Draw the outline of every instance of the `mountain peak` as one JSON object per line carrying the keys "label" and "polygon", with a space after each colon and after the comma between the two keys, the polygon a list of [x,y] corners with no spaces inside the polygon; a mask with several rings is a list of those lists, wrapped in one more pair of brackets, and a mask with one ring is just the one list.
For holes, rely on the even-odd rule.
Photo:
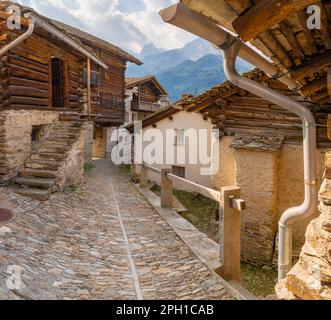
{"label": "mountain peak", "polygon": [[145,45],[144,45],[140,53],[139,52],[139,57],[142,58],[146,57],[150,55],[158,54],[164,52],[164,50],[160,48],[157,48],[153,43],[149,43]]}

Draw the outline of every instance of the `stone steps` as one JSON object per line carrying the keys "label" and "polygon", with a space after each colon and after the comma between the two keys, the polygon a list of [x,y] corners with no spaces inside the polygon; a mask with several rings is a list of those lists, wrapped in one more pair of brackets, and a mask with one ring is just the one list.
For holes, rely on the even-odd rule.
{"label": "stone steps", "polygon": [[43,152],[35,152],[37,153],[33,153],[31,157],[31,160],[43,160],[41,159],[48,160],[55,160],[60,161],[65,159],[66,158],[66,154],[61,153]]}
{"label": "stone steps", "polygon": [[27,168],[23,170],[22,170],[19,175],[21,177],[33,177],[50,178],[56,178],[57,176],[57,171],[51,170],[32,169]]}
{"label": "stone steps", "polygon": [[48,190],[44,190],[36,188],[18,188],[14,191],[17,193],[22,195],[28,197],[42,201],[44,201],[48,200],[50,196],[50,192]]}
{"label": "stone steps", "polygon": [[75,114],[66,114],[60,116],[60,122],[55,123],[50,130],[44,141],[40,142],[37,150],[33,152],[29,160],[26,164],[24,169],[19,174],[18,178],[15,179],[15,183],[20,187],[15,191],[20,194],[40,200],[47,200],[51,193],[55,192],[60,188],[56,185],[59,172],[66,160],[68,151],[72,148],[73,144],[77,141],[81,128],[80,117]]}
{"label": "stone steps", "polygon": [[19,177],[15,179],[15,183],[18,185],[22,186],[35,187],[37,188],[49,190],[53,188],[55,184],[55,179],[49,178],[26,177],[25,177]]}
{"label": "stone steps", "polygon": [[32,160],[26,164],[26,168],[35,169],[49,170],[58,171],[62,164],[62,161],[39,159],[41,160]]}

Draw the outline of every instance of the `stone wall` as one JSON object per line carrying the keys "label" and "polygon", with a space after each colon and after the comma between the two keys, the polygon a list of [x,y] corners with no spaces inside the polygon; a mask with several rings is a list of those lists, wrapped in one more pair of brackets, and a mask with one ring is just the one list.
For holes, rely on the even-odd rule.
{"label": "stone wall", "polygon": [[241,197],[246,200],[247,208],[242,217],[242,256],[244,261],[263,266],[271,264],[272,260],[276,234],[277,230],[277,218],[278,214],[277,207],[277,193],[278,187],[277,183],[278,153],[258,152],[243,150],[236,150],[236,183],[241,189]]}
{"label": "stone wall", "polygon": [[93,134],[94,126],[93,122],[87,122],[85,125],[85,133],[86,137],[85,142],[85,162],[92,162],[93,154]]}
{"label": "stone wall", "polygon": [[32,146],[32,137],[31,137],[33,126],[44,126],[44,133],[47,134],[47,130],[50,125],[58,120],[60,114],[50,111],[27,111],[22,110],[18,111],[6,111],[0,112],[5,119],[4,125],[6,134],[5,136],[6,144],[5,150],[7,163],[9,172],[6,176],[6,180],[11,178],[17,176],[19,170],[21,170],[24,166],[25,161],[30,157]]}
{"label": "stone wall", "polygon": [[[230,147],[234,140],[234,137],[225,137],[221,140],[220,151],[220,169],[213,179],[213,187],[219,188],[233,185],[237,185],[242,188],[242,197],[246,200],[247,208],[242,217],[242,248],[243,260],[259,266],[264,265],[271,265],[274,257],[277,256],[276,247],[276,241],[278,229],[278,221],[283,212],[287,209],[301,204],[304,200],[303,161],[303,153],[302,146],[292,145],[285,145],[277,152],[261,152],[242,149],[234,149]],[[294,252],[297,256],[304,242],[304,237],[310,218],[298,224],[294,229],[293,237],[294,243]],[[317,151],[319,187],[321,185],[324,168],[325,149]],[[319,214],[317,209],[314,218]]]}
{"label": "stone wall", "polygon": [[82,181],[84,177],[85,152],[86,142],[88,131],[90,125],[91,124],[87,123],[83,125],[78,138],[76,142],[72,146],[68,153],[65,163],[61,170],[59,171],[59,175],[57,181],[58,186],[62,189],[71,186],[78,186]]}
{"label": "stone wall", "polygon": [[105,128],[104,128],[100,126],[95,126],[94,129],[93,149],[93,157],[96,158],[105,158],[106,156],[106,141],[107,137]]}
{"label": "stone wall", "polygon": [[303,248],[298,262],[290,272],[285,280],[279,283],[276,289],[278,297],[281,299],[293,300],[297,299],[310,300],[331,300],[331,180],[326,178],[323,183],[320,193],[320,204],[319,209],[321,213],[319,217],[310,223],[306,233],[306,242]]}

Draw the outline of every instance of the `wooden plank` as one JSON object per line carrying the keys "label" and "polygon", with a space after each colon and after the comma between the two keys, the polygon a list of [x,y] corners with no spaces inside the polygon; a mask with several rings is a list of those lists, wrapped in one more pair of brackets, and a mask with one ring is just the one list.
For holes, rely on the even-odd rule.
{"label": "wooden plank", "polygon": [[229,30],[234,32],[231,22],[235,20],[239,16],[232,7],[230,7],[228,3],[224,0],[202,0],[198,1],[194,0],[182,0],[181,2],[187,6],[191,9],[197,12],[201,13],[215,22],[223,26]]}
{"label": "wooden plank", "polygon": [[227,0],[228,5],[239,15],[240,15],[245,11],[250,8],[252,4],[250,0],[237,0],[235,1],[231,0]]}
{"label": "wooden plank", "polygon": [[263,43],[267,46],[276,58],[281,62],[288,68],[292,67],[293,66],[293,62],[289,56],[286,51],[278,41],[270,29],[260,33],[259,37]]}
{"label": "wooden plank", "polygon": [[325,46],[328,50],[331,49],[331,41],[330,26],[330,22],[329,22],[327,14],[324,8],[324,6],[320,6],[321,12],[321,32],[323,36],[324,44]]}
{"label": "wooden plank", "polygon": [[310,75],[311,74],[319,70],[320,69],[325,68],[331,65],[331,50],[329,50],[324,53],[315,55],[314,57],[309,60],[306,61],[299,66],[296,67],[291,70],[290,69],[291,76],[293,80],[299,80]]}
{"label": "wooden plank", "polygon": [[253,7],[233,22],[233,26],[235,30],[241,38],[245,41],[249,41],[255,38],[262,32],[270,28],[296,12],[305,8],[312,4],[316,3],[316,0],[262,0],[257,2]]}
{"label": "wooden plank", "polygon": [[327,89],[329,97],[331,98],[331,67],[329,70],[328,68],[327,75]]}
{"label": "wooden plank", "polygon": [[[328,139],[331,140],[331,116],[329,113],[328,117],[327,122],[328,135]],[[331,162],[331,159],[330,160]],[[331,170],[331,167],[330,168]]]}
{"label": "wooden plank", "polygon": [[327,83],[327,77],[323,77],[323,78],[313,81],[306,85],[301,89],[302,94],[305,96],[311,96],[315,93],[326,87]]}
{"label": "wooden plank", "polygon": [[281,31],[290,45],[297,59],[301,60],[300,61],[304,59],[305,56],[304,55],[297,40],[292,31],[287,21],[285,20],[279,24],[280,31]]}

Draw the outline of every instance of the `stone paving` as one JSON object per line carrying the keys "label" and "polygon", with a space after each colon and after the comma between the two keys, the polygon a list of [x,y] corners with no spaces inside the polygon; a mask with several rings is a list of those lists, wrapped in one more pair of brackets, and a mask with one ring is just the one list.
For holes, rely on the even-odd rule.
{"label": "stone paving", "polygon": [[146,200],[120,172],[106,160],[97,160],[92,173],[79,189],[55,194],[45,203],[17,195],[9,188],[0,188],[0,206],[11,207],[18,215],[14,222],[0,229],[0,299],[111,299],[115,300],[140,299],[231,299],[230,295],[220,282],[218,277],[211,273],[195,256],[161,217],[152,208]]}

